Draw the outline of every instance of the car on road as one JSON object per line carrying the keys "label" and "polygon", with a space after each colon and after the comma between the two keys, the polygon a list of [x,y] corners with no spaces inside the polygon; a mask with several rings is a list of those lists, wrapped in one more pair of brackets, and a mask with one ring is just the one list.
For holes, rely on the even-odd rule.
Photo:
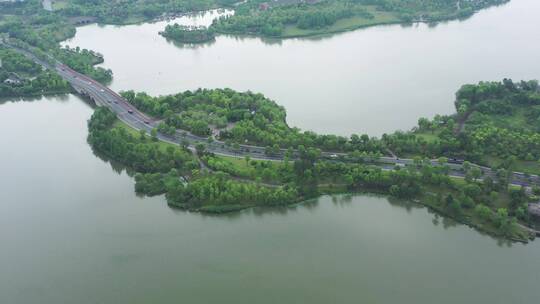
{"label": "car on road", "polygon": [[100,92],[105,92],[105,90],[104,89],[100,89]]}
{"label": "car on road", "polygon": [[129,115],[130,114],[133,114],[133,111],[132,110],[128,110]]}
{"label": "car on road", "polygon": [[144,123],[146,124],[150,124],[148,123],[150,122],[145,120]]}
{"label": "car on road", "polygon": [[453,164],[463,164],[464,162],[464,160],[462,159],[454,158],[450,158],[449,160],[448,158],[448,163]]}

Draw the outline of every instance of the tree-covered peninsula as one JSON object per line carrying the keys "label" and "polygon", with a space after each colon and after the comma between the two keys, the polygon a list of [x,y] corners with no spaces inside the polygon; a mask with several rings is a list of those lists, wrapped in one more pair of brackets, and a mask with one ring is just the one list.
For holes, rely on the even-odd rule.
{"label": "tree-covered peninsula", "polygon": [[[88,141],[99,154],[119,162],[135,172],[136,192],[147,195],[164,194],[172,207],[207,212],[225,212],[256,206],[287,205],[326,193],[347,192],[374,192],[417,201],[441,213],[492,234],[524,241],[530,236],[525,226],[532,221],[526,204],[539,199],[540,189],[519,187],[512,183],[516,171],[524,172],[521,181],[530,179],[530,174],[540,172],[538,138],[538,83],[533,81],[515,83],[505,79],[499,83],[492,82],[463,86],[456,95],[456,114],[420,120],[418,127],[409,132],[397,132],[377,138],[362,134],[347,137],[303,131],[287,125],[285,109],[261,94],[223,89],[210,90],[204,89],[157,97],[131,91],[123,93],[124,99],[158,121],[150,133],[136,131],[121,122],[107,108],[98,108],[90,120]],[[155,2],[141,1],[122,2],[117,6],[101,1],[57,0],[54,12],[43,11],[38,0],[0,4],[0,37],[7,47],[0,50],[2,61],[0,92],[6,97],[61,92],[68,89],[65,82],[55,74],[37,66],[30,60],[14,53],[13,49],[24,49],[52,66],[58,60],[73,69],[102,82],[111,81],[112,72],[94,66],[103,60],[101,55],[87,50],[62,48],[59,43],[74,34],[77,17],[89,16],[105,22],[127,22],[154,17],[165,12],[181,12],[193,8],[188,0]],[[211,28],[220,32],[282,37],[335,31],[357,27],[366,20],[380,21],[379,16],[390,16],[392,22],[431,21],[468,15],[477,9],[505,1],[415,1],[393,0],[363,1],[330,0],[326,1],[274,1],[270,4],[260,1],[248,1],[237,5],[235,16],[219,19]],[[264,152],[256,157],[231,158],[216,153],[218,147],[243,153],[247,145],[263,147]],[[179,146],[157,139],[162,135],[184,138]],[[211,7],[227,2],[204,1],[196,4]],[[399,157],[415,158],[413,163],[399,163]],[[194,136],[201,138],[196,145],[188,140]],[[381,162],[383,157],[395,159],[390,164]],[[344,22],[354,22],[353,26],[343,26]],[[468,161],[483,165],[472,165]]]}
{"label": "tree-covered peninsula", "polygon": [[[531,221],[527,206],[540,192],[535,186],[532,193],[511,184],[515,163],[509,162],[496,163],[489,171],[461,159],[459,167],[455,165],[457,157],[474,160],[469,152],[472,134],[468,134],[470,120],[462,120],[463,108],[454,115],[436,118],[445,123],[434,123],[420,119],[420,126],[407,133],[386,134],[379,139],[363,135],[354,135],[349,138],[305,132],[286,126],[284,109],[262,95],[249,92],[241,93],[226,89],[189,91],[173,95],[153,97],[143,93],[123,92],[124,97],[138,108],[163,120],[149,136],[128,130],[124,124],[114,121],[114,117],[107,109],[99,109],[90,120],[90,142],[94,148],[136,170],[136,188],[139,193],[150,195],[165,193],[170,206],[208,212],[224,212],[255,206],[287,205],[326,193],[347,192],[374,192],[417,201],[439,212],[487,232],[518,240],[526,240],[529,232],[523,226]],[[523,82],[515,84],[509,80],[499,83],[485,83],[464,86],[457,94],[457,109],[463,106],[468,91],[482,92],[487,95],[474,94],[474,101],[467,110],[469,119],[474,118],[476,110],[499,107],[503,99],[507,106],[506,119],[519,119],[520,107],[525,105],[537,107],[539,92],[535,81]],[[255,145],[268,144],[266,155],[276,155],[275,161],[246,157],[238,159],[217,155],[209,147],[217,141],[219,145],[240,146],[247,143]],[[188,139],[179,147],[157,141],[156,133],[186,136],[190,131],[209,138],[206,143],[198,143],[191,155]],[[378,156],[387,155],[390,151],[398,151],[400,156],[414,155],[414,161],[411,165],[390,167],[380,162]],[[429,143],[424,139],[429,135],[433,137],[445,135],[452,145],[436,141],[440,148],[437,155],[426,153]],[[525,157],[519,149],[506,151],[517,163]],[[184,154],[182,161],[162,159],[165,152],[170,156]],[[497,100],[485,90],[485,86],[497,88]],[[493,157],[486,143],[482,157]],[[340,151],[339,155],[328,156],[329,148]],[[500,119],[494,113],[484,114],[491,119]],[[533,157],[539,150],[533,146],[529,146]],[[417,148],[412,150],[411,138],[414,138]],[[108,116],[106,123],[94,123]],[[489,105],[477,107],[482,102]],[[266,134],[259,137],[252,134]]]}

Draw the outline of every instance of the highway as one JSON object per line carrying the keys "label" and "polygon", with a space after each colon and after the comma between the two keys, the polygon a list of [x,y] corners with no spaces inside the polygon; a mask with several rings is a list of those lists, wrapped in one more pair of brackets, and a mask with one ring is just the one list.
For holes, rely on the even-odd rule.
{"label": "highway", "polygon": [[[149,133],[152,129],[157,127],[158,122],[138,110],[118,94],[107,87],[92,79],[75,71],[64,65],[60,64],[56,67],[57,72],[65,79],[80,93],[86,95],[99,105],[108,107],[126,124],[138,130],[144,130]],[[218,155],[234,157],[243,157],[248,156],[252,159],[263,160],[272,160],[274,161],[283,160],[286,150],[281,150],[278,154],[270,156],[265,154],[265,147],[246,145],[239,145],[239,149],[228,146],[223,142],[216,140],[209,142],[207,138],[197,136],[185,130],[177,130],[173,136],[162,134],[158,132],[157,139],[174,144],[181,144],[183,140],[188,142],[192,150],[197,143],[204,143],[208,151]],[[395,157],[380,157],[373,161],[382,165],[387,168],[399,165],[405,166],[414,164],[414,159],[402,159]],[[538,176],[534,176],[526,177],[523,173],[515,172],[511,180],[512,184],[520,186],[529,186],[532,184],[540,185],[540,181]],[[449,163],[451,174],[456,177],[464,177],[461,163]],[[495,180],[497,179],[495,174],[490,168],[472,164],[482,170],[484,177],[489,176]],[[347,155],[342,153],[326,152],[322,152],[322,156],[329,159],[334,159]],[[438,165],[438,160],[431,160],[432,165]]]}
{"label": "highway", "polygon": [[[90,99],[99,106],[107,107],[116,114],[119,119],[129,126],[137,130],[144,130],[148,133],[160,123],[138,110],[120,95],[104,85],[80,73],[57,61],[54,66],[36,57],[32,53],[0,41],[1,43],[18,51],[46,68],[54,70],[64,79],[80,94]],[[158,133],[157,138],[162,141],[174,144],[180,145],[184,142],[189,143],[189,148],[193,150],[198,143],[202,143],[206,146],[206,150],[217,155],[241,158],[248,156],[252,159],[261,160],[279,161],[284,159],[286,150],[282,149],[277,155],[266,155],[264,146],[240,145],[236,148],[226,145],[223,141],[214,140],[209,142],[207,138],[201,137],[184,130],[177,130],[174,136]],[[414,159],[401,159],[397,157],[380,157],[376,159],[366,159],[362,160],[377,163],[385,169],[391,169],[397,166],[414,165]],[[533,185],[540,185],[540,180],[538,176],[528,176],[519,172],[512,172],[511,183],[515,185],[529,187]],[[450,175],[457,177],[464,177],[462,163],[448,163],[450,170]],[[347,155],[342,153],[322,152],[322,157],[334,161],[338,161]],[[481,169],[484,177],[489,176],[496,180],[496,175],[490,168],[472,164]],[[431,160],[432,165],[438,165],[438,160]]]}

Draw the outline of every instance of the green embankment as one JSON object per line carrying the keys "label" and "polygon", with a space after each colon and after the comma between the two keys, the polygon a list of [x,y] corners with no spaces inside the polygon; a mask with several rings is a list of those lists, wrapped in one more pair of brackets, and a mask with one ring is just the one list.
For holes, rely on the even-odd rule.
{"label": "green embankment", "polygon": [[[511,199],[508,192],[500,192],[490,204],[488,218],[481,217],[473,207],[463,207],[456,211],[448,206],[441,198],[450,195],[459,198],[462,192],[470,183],[461,178],[450,178],[450,186],[443,186],[425,185],[420,195],[414,198],[414,201],[427,207],[442,215],[452,218],[459,222],[491,235],[507,238],[516,241],[527,242],[531,236],[529,232],[521,226],[510,221],[504,231],[497,226],[496,214],[495,210],[510,208],[509,202]],[[234,183],[241,184],[258,184],[262,182],[259,163],[268,163],[273,166],[283,166],[284,162],[274,162],[254,161],[249,159],[220,156],[210,158],[218,162],[222,168],[235,179]],[[316,196],[328,194],[349,193],[357,192],[387,194],[387,192],[374,188],[362,188],[352,189],[345,184],[343,178],[330,177],[319,181],[316,187]],[[182,204],[178,207],[209,213],[219,213],[232,212],[261,205],[261,202],[247,202],[239,203],[228,203],[224,204],[218,203],[204,204],[197,207],[191,207]],[[113,124],[113,128],[121,128],[133,136],[140,136],[140,133],[132,129],[118,120]],[[162,151],[167,151],[168,147],[179,147],[170,143],[159,142]],[[299,196],[291,201],[287,204],[299,203],[310,196]],[[390,176],[390,172],[385,171],[383,175]],[[266,187],[263,182],[260,187]]]}
{"label": "green embankment", "polygon": [[351,31],[356,29],[379,25],[402,23],[402,21],[395,14],[376,10],[374,6],[366,6],[366,10],[372,14],[374,18],[368,18],[357,16],[338,20],[333,25],[318,29],[302,29],[294,25],[286,25],[280,37],[281,38],[305,37],[323,35]]}

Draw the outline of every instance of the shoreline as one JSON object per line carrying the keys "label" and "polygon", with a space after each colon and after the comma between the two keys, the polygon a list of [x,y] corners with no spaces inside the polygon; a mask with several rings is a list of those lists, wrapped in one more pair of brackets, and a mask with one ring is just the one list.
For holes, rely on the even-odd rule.
{"label": "shoreline", "polygon": [[[310,30],[311,32],[303,34],[299,34],[275,36],[271,36],[253,33],[243,33],[231,31],[226,31],[215,29],[216,36],[223,35],[229,35],[239,37],[248,37],[264,39],[285,40],[299,38],[324,38],[324,37],[373,27],[398,25],[405,26],[412,26],[416,24],[428,24],[437,25],[441,23],[465,20],[472,17],[478,13],[484,10],[505,5],[512,1],[490,6],[473,11],[469,15],[463,16],[454,16],[442,17],[436,20],[423,20],[401,21],[403,20],[377,22],[370,24],[362,24],[336,29],[332,29]],[[187,12],[169,14],[165,13],[160,16],[152,18],[142,17],[142,20],[132,21],[127,20],[124,22],[102,22],[98,20],[92,23],[78,25],[74,25],[75,28],[82,27],[93,24],[100,26],[119,26],[142,25],[147,23],[151,24],[161,22],[169,22],[179,18],[217,10],[230,10],[234,11],[234,7],[215,7],[209,9]],[[74,37],[74,35],[63,41],[62,42]]]}
{"label": "shoreline", "polygon": [[[324,191],[313,197],[303,197],[296,202],[281,206],[262,206],[254,204],[252,205],[232,205],[216,206],[218,209],[208,208],[192,208],[179,206],[167,203],[170,208],[187,212],[198,213],[202,215],[211,215],[218,216],[240,212],[251,209],[258,208],[268,209],[281,208],[292,208],[306,204],[313,200],[326,196],[339,195],[355,195],[353,196],[370,195],[379,196],[387,199],[396,198],[388,193],[366,190],[352,191],[348,189],[343,189],[336,188],[336,191]],[[496,239],[505,240],[517,243],[526,244],[535,240],[537,231],[532,228],[517,224],[523,232],[528,234],[528,238],[519,238],[507,236],[487,229],[480,225],[466,221],[462,218],[456,216],[442,210],[433,205],[426,202],[425,198],[414,198],[412,199],[400,199],[403,203],[408,202],[427,209],[442,217],[451,219],[460,224],[473,229],[479,233],[484,234]]]}
{"label": "shoreline", "polygon": [[[322,191],[315,196],[318,197],[321,195],[333,194],[342,193],[357,193],[356,191],[352,192],[348,191],[343,186],[330,184],[328,188]],[[231,205],[227,206],[226,205],[222,206],[222,207],[231,211],[237,211],[231,209],[236,209],[238,210],[252,207],[252,205],[246,205],[244,206],[235,206]],[[447,217],[453,217],[443,210],[438,209],[428,203],[424,202],[423,205],[431,207],[439,213],[443,214]],[[336,32],[341,32],[353,30],[358,28],[374,26],[385,24],[386,23],[382,23],[378,24],[374,24],[351,28],[349,29],[341,29]],[[475,225],[471,222],[469,223],[464,219],[458,221],[468,225],[469,224],[478,229],[483,229],[479,226]],[[332,32],[326,32],[324,33],[310,34],[298,36],[299,37],[304,37],[320,35],[325,35]],[[298,203],[304,202],[307,198],[302,196],[298,198],[297,204]],[[210,208],[203,209],[202,208],[198,209],[203,212],[208,212],[212,213]],[[220,206],[209,205],[205,207],[218,207]],[[373,193],[369,190],[367,191],[360,191],[360,193],[365,192]],[[48,95],[56,95],[56,93],[52,92]],[[400,24],[391,22],[386,24]],[[198,210],[187,208],[189,210],[193,210],[198,211]],[[100,64],[98,62],[93,64]],[[39,96],[37,93],[35,96]],[[426,196],[423,193],[422,196]],[[291,36],[290,38],[295,38]],[[103,58],[100,59],[103,61]],[[317,187],[321,187],[320,185]],[[336,187],[336,189],[333,188]]]}

